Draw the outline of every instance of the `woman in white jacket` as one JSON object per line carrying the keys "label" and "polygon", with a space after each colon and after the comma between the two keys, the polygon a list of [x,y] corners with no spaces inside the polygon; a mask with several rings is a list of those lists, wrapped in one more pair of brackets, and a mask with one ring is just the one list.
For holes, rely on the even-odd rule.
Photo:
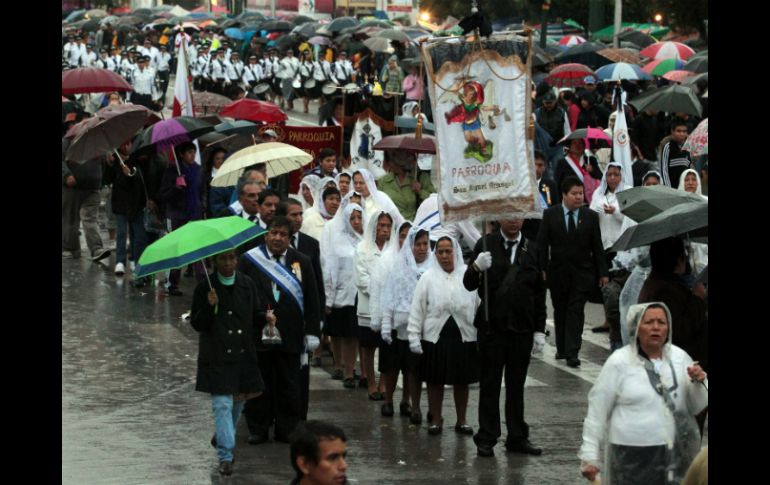
{"label": "woman in white jacket", "polygon": [[[700,435],[694,416],[707,407],[708,399],[706,373],[685,351],[671,343],[672,327],[670,312],[664,303],[648,303],[631,306],[628,317],[631,343],[610,355],[589,395],[588,413],[583,426],[583,443],[578,456],[582,460],[581,472],[591,482],[601,470],[603,484],[650,485],[679,483],[700,446]],[[604,461],[601,457],[600,448],[604,448]]]}
{"label": "woman in white jacket", "polygon": [[325,335],[331,336],[332,349],[335,365],[334,379],[342,379],[345,388],[355,388],[354,367],[357,356],[357,326],[355,302],[356,296],[354,255],[357,244],[361,241],[363,230],[363,210],[358,204],[349,203],[347,198],[344,207],[340,208],[332,221],[325,226],[320,245],[326,303],[326,323],[323,330]]}
{"label": "woman in white jacket", "polygon": [[429,435],[441,434],[443,421],[441,413],[445,385],[453,385],[457,420],[455,432],[469,436],[473,435],[473,429],[465,422],[470,383],[478,382],[480,373],[476,329],[473,324],[475,313],[480,301],[476,291],[468,292],[463,285],[463,276],[466,269],[459,244],[447,235],[438,240],[434,251],[435,261],[431,268],[422,276],[417,284],[410,311],[407,330],[410,349],[413,353],[422,354],[420,368],[421,380],[427,382],[430,425],[428,429]]}
{"label": "woman in white jacket", "polygon": [[[323,233],[323,229],[332,219],[338,210],[341,203],[342,196],[340,192],[336,187],[336,182],[330,177],[321,180],[322,184],[318,191],[314,196],[313,207],[303,212],[303,222],[301,228],[302,232],[320,241]],[[335,185],[329,187],[330,183]]]}
{"label": "woman in white jacket", "polygon": [[358,301],[357,306],[359,350],[361,358],[362,378],[359,382],[359,387],[367,387],[370,400],[379,401],[384,399],[384,380],[377,385],[374,372],[374,353],[382,342],[379,331],[375,332],[371,327],[371,318],[369,302],[371,274],[382,254],[388,252],[392,245],[399,245],[394,230],[394,216],[386,212],[378,211],[370,217],[364,207],[364,216],[367,222],[363,238],[356,248],[355,257],[356,278],[355,283],[358,289]]}
{"label": "woman in white jacket", "polygon": [[364,196],[361,204],[365,211],[365,215],[369,220],[376,213],[384,211],[390,214],[394,219],[394,225],[399,226],[404,220],[391,198],[386,194],[378,190],[374,176],[368,169],[357,169],[353,174],[353,189]]}

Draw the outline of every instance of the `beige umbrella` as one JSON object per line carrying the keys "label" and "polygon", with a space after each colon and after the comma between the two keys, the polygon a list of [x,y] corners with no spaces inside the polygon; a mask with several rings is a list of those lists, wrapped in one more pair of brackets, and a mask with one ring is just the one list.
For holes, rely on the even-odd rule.
{"label": "beige umbrella", "polygon": [[311,155],[296,147],[281,142],[269,142],[247,147],[235,153],[225,161],[210,184],[215,187],[225,187],[234,185],[247,167],[260,163],[266,163],[268,178],[284,174],[301,168],[314,159]]}

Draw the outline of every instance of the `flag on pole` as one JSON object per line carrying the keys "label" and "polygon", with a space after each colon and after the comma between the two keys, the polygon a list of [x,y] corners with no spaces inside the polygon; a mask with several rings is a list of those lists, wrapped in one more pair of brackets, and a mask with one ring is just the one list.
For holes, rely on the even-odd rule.
{"label": "flag on pole", "polygon": [[618,107],[613,132],[613,160],[621,164],[621,186],[634,187],[633,173],[632,168],[632,159],[630,147],[630,142],[624,109],[626,93],[617,87],[613,97],[618,99]]}
{"label": "flag on pole", "polygon": [[186,38],[182,43],[182,47],[179,51],[175,84],[172,117],[183,116],[194,116],[193,111],[192,95],[190,89],[190,76],[187,65],[187,51]]}

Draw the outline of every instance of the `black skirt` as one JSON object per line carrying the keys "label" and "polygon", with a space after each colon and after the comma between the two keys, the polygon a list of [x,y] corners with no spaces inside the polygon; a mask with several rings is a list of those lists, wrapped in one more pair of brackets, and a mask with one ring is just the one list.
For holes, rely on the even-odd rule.
{"label": "black skirt", "polygon": [[384,340],[380,348],[378,368],[379,372],[389,372],[393,371],[410,372],[419,375],[420,355],[412,353],[410,350],[408,341],[400,340],[397,337],[397,331],[393,330],[391,335],[392,337],[392,342],[389,346]]}
{"label": "black skirt", "polygon": [[357,335],[358,341],[360,346],[368,348],[376,348],[385,343],[381,337],[380,332],[374,332],[371,328],[358,325],[357,330]]}
{"label": "black skirt", "polygon": [[347,306],[339,308],[332,308],[330,314],[326,316],[325,323],[323,331],[324,335],[335,337],[352,338],[357,336],[358,322],[355,306]]}
{"label": "black skirt", "polygon": [[439,339],[435,344],[425,340],[421,341],[423,352],[420,364],[420,372],[421,380],[429,384],[446,385],[463,385],[478,382],[480,373],[478,350],[476,342],[463,342],[459,328],[451,315],[439,334]]}

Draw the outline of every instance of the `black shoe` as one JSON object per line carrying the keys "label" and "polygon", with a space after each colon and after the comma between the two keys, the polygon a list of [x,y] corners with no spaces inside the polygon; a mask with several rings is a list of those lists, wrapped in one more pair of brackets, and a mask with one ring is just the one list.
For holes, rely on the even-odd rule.
{"label": "black shoe", "polygon": [[399,407],[400,416],[402,417],[406,417],[411,416],[412,412],[412,407],[408,404],[410,403],[402,402]]}
{"label": "black shoe", "polygon": [[481,457],[494,457],[493,446],[486,444],[482,443],[478,443],[480,444],[477,444],[477,455]]}
{"label": "black shoe", "polygon": [[555,356],[555,359],[560,360],[565,359],[567,358],[566,354],[564,354],[557,352]]}
{"label": "black shoe", "polygon": [[370,393],[368,394],[368,398],[373,401],[380,401],[384,400],[384,395],[377,391],[376,392]]}
{"label": "black shoe", "polygon": [[593,333],[604,333],[609,332],[609,326],[608,324],[604,324],[596,327],[593,327],[592,330]]}
{"label": "black shoe", "polygon": [[368,388],[368,380],[367,378],[363,378],[358,381],[358,387],[361,388],[365,389]]}
{"label": "black shoe", "polygon": [[212,447],[216,448],[217,446],[216,435],[215,433],[212,437],[210,442]]}
{"label": "black shoe", "polygon": [[104,259],[110,256],[111,252],[109,249],[102,248],[98,248],[100,249],[95,250],[91,258],[92,261],[96,262],[100,260]]}
{"label": "black shoe", "polygon": [[534,455],[542,455],[542,449],[536,447],[527,439],[522,439],[515,443],[507,443],[505,446],[508,452],[519,453]]}
{"label": "black shoe", "polygon": [[413,411],[409,419],[410,423],[416,425],[420,425],[422,422],[422,417],[421,413],[418,409],[417,411]]}
{"label": "black shoe", "polygon": [[381,406],[381,415],[384,417],[393,417],[394,415],[394,408],[392,403],[386,403]]}
{"label": "black shoe", "polygon": [[438,435],[442,433],[442,429],[443,419],[442,420],[442,424],[434,425],[436,424],[431,424],[428,428],[428,434],[431,435]]}
{"label": "black shoe", "polygon": [[457,424],[454,429],[456,433],[461,434],[472,436],[474,433],[473,428],[467,424],[461,425]]}
{"label": "black shoe", "polygon": [[247,441],[249,445],[256,445],[268,442],[269,438],[267,434],[250,434]]}
{"label": "black shoe", "polygon": [[183,292],[176,287],[171,287],[166,289],[166,294],[174,296],[183,296]]}
{"label": "black shoe", "polygon": [[331,378],[335,380],[343,380],[344,376],[344,374],[342,370],[340,369],[336,370],[335,370],[332,375]]}
{"label": "black shoe", "polygon": [[576,357],[570,357],[572,358],[567,358],[567,364],[569,367],[576,368],[580,367],[581,363],[581,361]]}
{"label": "black shoe", "polygon": [[346,378],[345,380],[344,378],[343,385],[344,387],[350,389],[355,389],[356,386],[355,381],[353,378]]}
{"label": "black shoe", "polygon": [[233,471],[233,466],[232,461],[221,461],[219,465],[219,473],[225,476],[229,476],[232,475]]}
{"label": "black shoe", "polygon": [[429,410],[426,417],[427,418],[427,422],[430,423],[432,422],[432,414]]}

